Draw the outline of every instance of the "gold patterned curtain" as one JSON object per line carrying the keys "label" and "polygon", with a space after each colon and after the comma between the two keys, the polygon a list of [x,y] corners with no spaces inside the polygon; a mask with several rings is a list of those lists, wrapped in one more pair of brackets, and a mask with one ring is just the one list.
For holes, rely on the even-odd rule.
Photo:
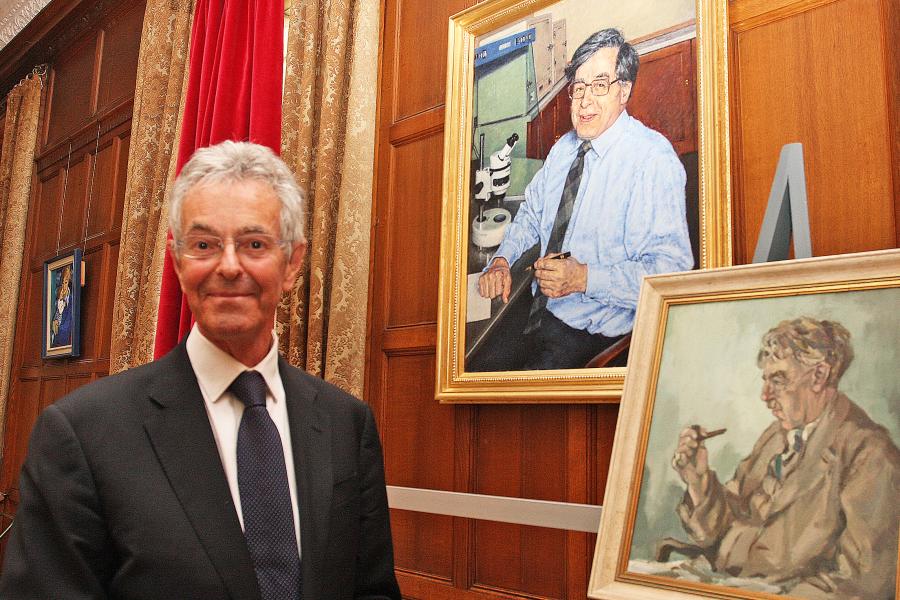
{"label": "gold patterned curtain", "polygon": [[8,396],[22,264],[24,255],[24,242],[37,138],[43,82],[46,67],[39,67],[26,79],[17,85],[7,96],[3,142],[0,148],[0,281],[4,290],[0,297],[0,428],[3,427]]}
{"label": "gold patterned curtain", "polygon": [[181,0],[148,0],[142,34],[137,76],[120,249],[114,305],[110,371],[115,372],[152,361],[156,321],[168,223],[168,192],[174,173],[184,95],[187,82],[188,55],[194,2]]}
{"label": "gold patterned curtain", "polygon": [[363,0],[295,0],[288,10],[288,32],[282,130],[282,155],[307,191],[308,211],[307,235],[309,243],[308,257],[295,289],[280,305],[277,324],[282,352],[290,362],[359,396],[363,390],[373,172],[375,105],[377,74],[379,3]]}

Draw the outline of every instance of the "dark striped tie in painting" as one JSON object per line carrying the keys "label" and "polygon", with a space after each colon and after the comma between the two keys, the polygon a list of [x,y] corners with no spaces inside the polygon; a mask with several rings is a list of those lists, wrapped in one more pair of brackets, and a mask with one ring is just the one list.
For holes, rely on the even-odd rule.
{"label": "dark striped tie in painting", "polygon": [[[591,147],[591,142],[585,139],[580,146],[577,154],[568,172],[557,213],[544,256],[560,252],[567,227],[572,214],[583,171],[585,155]],[[531,307],[525,332],[527,334],[536,330],[540,327],[542,314],[548,299],[538,287]]]}

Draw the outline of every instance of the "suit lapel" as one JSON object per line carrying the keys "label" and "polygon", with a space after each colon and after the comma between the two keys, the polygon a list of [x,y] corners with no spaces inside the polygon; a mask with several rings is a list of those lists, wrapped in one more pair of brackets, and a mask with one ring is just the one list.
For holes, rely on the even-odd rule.
{"label": "suit lapel", "polygon": [[333,489],[333,480],[331,452],[331,424],[328,415],[318,409],[316,390],[305,381],[302,372],[290,366],[283,358],[279,358],[279,369],[285,390],[290,427],[290,433],[296,478],[301,537],[301,548],[305,586],[312,582],[313,573],[322,571],[315,566],[315,561],[322,558],[327,542],[330,508]]}
{"label": "suit lapel", "polygon": [[768,474],[772,460],[776,454],[781,453],[784,449],[784,433],[779,422],[775,421],[767,428],[761,436],[761,441],[756,444],[752,455],[759,457],[752,463],[741,487],[745,494],[757,489]]}
{"label": "suit lapel", "polygon": [[170,483],[204,548],[232,597],[237,598],[260,599],[255,574],[236,512],[200,390],[183,343],[158,362],[159,372],[149,390],[151,408],[145,423],[145,429]]}

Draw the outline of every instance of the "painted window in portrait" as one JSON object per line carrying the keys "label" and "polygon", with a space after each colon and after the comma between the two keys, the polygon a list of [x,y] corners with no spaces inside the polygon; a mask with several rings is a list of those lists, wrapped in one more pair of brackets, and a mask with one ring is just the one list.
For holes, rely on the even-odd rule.
{"label": "painted window in portrait", "polygon": [[80,353],[80,309],[82,278],[82,253],[79,248],[70,253],[45,262],[43,270],[42,343],[42,358],[77,357]]}
{"label": "painted window in portrait", "polygon": [[451,18],[445,150],[445,178],[437,398],[452,402],[595,401],[617,397],[621,392],[639,290],[643,276],[731,264],[728,181],[720,176],[723,163],[727,174],[727,127],[719,127],[726,112],[724,34],[720,26],[723,8],[707,1],[680,0],[662,5],[591,0],[496,0],[480,4]]}
{"label": "painted window in portrait", "polygon": [[895,598],[900,534],[900,409],[900,251],[890,251],[740,268],[730,271],[648,278],[638,317],[635,347],[653,359],[629,372],[595,558],[590,597],[609,599],[632,597],[637,587],[649,598],[668,598],[676,590],[690,597],[769,598],[857,598],[887,600]]}

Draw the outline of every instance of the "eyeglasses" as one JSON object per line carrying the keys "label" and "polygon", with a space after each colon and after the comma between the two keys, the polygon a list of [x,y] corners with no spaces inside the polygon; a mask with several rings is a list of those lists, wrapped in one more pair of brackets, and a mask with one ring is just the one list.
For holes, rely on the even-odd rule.
{"label": "eyeglasses", "polygon": [[[209,234],[187,234],[183,239],[176,241],[176,245],[180,250],[183,257],[199,260],[206,260],[218,258],[222,255],[228,238],[224,239],[218,236]],[[230,238],[238,257],[244,259],[262,259],[273,253],[276,248],[286,246],[286,242],[268,234],[254,233],[249,233]]]}
{"label": "eyeglasses", "polygon": [[[591,89],[592,95],[600,97],[607,95],[611,85],[622,80],[618,79],[608,82],[604,79],[595,79],[589,84]],[[582,99],[585,95],[588,84],[577,80],[569,85],[568,91],[570,99]]]}

